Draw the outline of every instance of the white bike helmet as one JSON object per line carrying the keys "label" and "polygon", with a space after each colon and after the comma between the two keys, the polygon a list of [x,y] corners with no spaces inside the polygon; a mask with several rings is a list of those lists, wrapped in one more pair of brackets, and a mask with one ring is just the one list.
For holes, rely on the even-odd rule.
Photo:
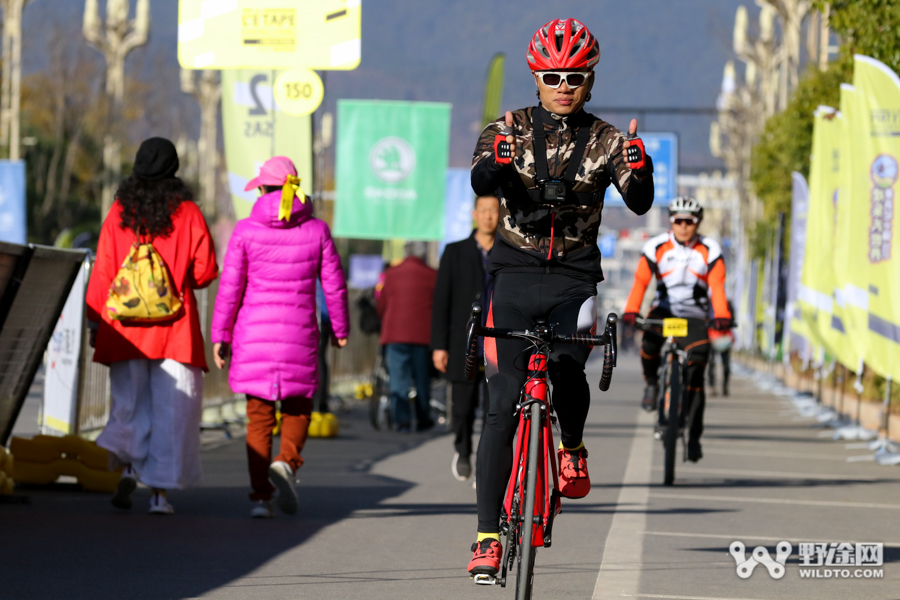
{"label": "white bike helmet", "polygon": [[668,206],[669,217],[679,214],[689,214],[701,219],[703,218],[703,209],[697,200],[689,196],[680,196],[671,201]]}

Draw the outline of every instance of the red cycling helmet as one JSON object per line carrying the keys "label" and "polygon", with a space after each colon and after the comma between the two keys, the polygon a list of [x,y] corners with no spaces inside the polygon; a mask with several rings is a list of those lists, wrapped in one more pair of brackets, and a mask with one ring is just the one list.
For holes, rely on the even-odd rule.
{"label": "red cycling helmet", "polygon": [[534,71],[564,69],[592,69],[599,59],[600,52],[597,40],[583,24],[575,19],[556,19],[546,24],[535,33],[529,46],[527,57],[530,68]]}

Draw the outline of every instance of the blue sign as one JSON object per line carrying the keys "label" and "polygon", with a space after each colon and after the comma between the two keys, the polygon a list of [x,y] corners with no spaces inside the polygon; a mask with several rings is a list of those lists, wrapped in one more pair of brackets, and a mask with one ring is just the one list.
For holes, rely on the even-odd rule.
{"label": "blue sign", "polygon": [[[648,155],[652,158],[654,173],[654,205],[667,205],[677,194],[678,156],[678,144],[677,135],[673,133],[639,133],[640,137],[643,141]],[[605,206],[624,206],[624,201],[614,185],[610,185],[605,195]]]}
{"label": "blue sign", "polygon": [[445,206],[445,232],[439,246],[439,252],[442,254],[444,248],[447,244],[468,238],[473,229],[472,211],[474,207],[475,195],[471,186],[471,171],[467,168],[452,168],[447,170],[446,177]]}
{"label": "blue sign", "polygon": [[0,160],[0,241],[22,244],[27,244],[26,196],[25,175],[25,161],[18,161]]}
{"label": "blue sign", "polygon": [[348,284],[350,288],[361,289],[366,289],[375,287],[378,281],[384,266],[384,258],[380,255],[366,255],[354,254],[349,257],[349,273]]}
{"label": "blue sign", "polygon": [[598,244],[602,257],[607,258],[613,258],[615,254],[616,243],[617,239],[615,235],[611,234],[605,234],[599,238]]}

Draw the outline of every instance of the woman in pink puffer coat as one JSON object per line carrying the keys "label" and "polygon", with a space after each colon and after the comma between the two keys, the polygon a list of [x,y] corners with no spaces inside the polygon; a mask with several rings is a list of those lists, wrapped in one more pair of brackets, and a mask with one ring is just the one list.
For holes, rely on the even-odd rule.
{"label": "woman in pink puffer coat", "polygon": [[[223,368],[230,350],[231,359],[229,382],[233,392],[247,395],[247,447],[254,517],[273,517],[272,497],[277,488],[279,509],[288,514],[296,513],[298,505],[294,475],[303,462],[300,453],[305,442],[312,408],[312,396],[318,387],[317,348],[319,333],[316,312],[316,279],[321,279],[336,346],[343,347],[349,334],[348,298],[344,274],[327,224],[312,217],[312,204],[299,189],[299,179],[293,163],[286,157],[273,157],[262,166],[259,176],[248,183],[246,189],[260,188],[261,195],[248,218],[238,221],[227,248],[214,310],[211,335],[217,367]],[[276,423],[275,401],[281,401],[282,428],[280,453],[270,465],[273,429]]]}

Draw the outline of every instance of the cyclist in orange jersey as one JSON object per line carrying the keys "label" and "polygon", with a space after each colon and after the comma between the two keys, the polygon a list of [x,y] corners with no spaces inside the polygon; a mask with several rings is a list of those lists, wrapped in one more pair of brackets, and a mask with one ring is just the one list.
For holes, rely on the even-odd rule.
{"label": "cyclist in orange jersey", "polygon": [[[688,337],[677,338],[679,346],[689,351],[683,415],[695,414],[691,420],[688,441],[688,460],[695,462],[702,458],[700,439],[703,429],[703,416],[705,405],[704,372],[709,359],[710,347],[706,321],[711,309],[714,315],[712,328],[725,331],[732,327],[732,317],[725,294],[725,267],[720,246],[715,240],[699,234],[698,229],[703,217],[703,207],[692,197],[678,197],[669,204],[671,230],[648,240],[644,246],[622,319],[627,325],[635,325],[646,290],[654,276],[657,281],[656,294],[648,318],[655,319],[678,317],[688,319]],[[646,386],[641,404],[646,411],[656,410],[659,391],[658,371],[663,337],[651,332],[644,332],[641,351],[642,363]]]}

